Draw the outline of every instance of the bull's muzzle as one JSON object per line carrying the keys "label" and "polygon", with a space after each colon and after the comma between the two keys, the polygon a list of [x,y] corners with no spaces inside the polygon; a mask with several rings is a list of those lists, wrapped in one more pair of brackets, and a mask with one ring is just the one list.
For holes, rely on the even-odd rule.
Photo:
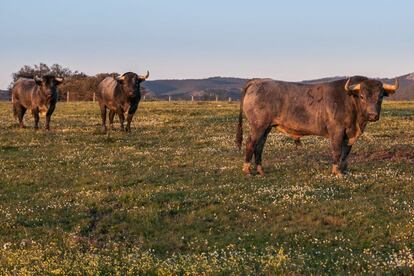
{"label": "bull's muzzle", "polygon": [[377,113],[368,113],[368,119],[370,122],[374,122],[379,120],[379,114]]}

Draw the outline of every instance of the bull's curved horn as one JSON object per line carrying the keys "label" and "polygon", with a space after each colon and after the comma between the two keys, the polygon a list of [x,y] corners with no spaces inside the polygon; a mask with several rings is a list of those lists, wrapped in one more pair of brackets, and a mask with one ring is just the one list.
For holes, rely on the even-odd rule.
{"label": "bull's curved horn", "polygon": [[63,82],[64,79],[60,77],[55,77],[55,80],[60,83]]}
{"label": "bull's curved horn", "polygon": [[358,91],[360,90],[360,86],[362,85],[358,84],[350,85],[350,83],[351,79],[349,78],[346,83],[344,88],[346,92],[347,90],[347,92],[350,91]]}
{"label": "bull's curved horn", "polygon": [[115,78],[118,80],[123,81],[125,78],[124,74],[125,76],[125,73]]}
{"label": "bull's curved horn", "polygon": [[395,92],[399,87],[399,83],[398,79],[395,79],[395,81],[393,85],[383,83],[383,89],[386,90]]}
{"label": "bull's curved horn", "polygon": [[147,72],[145,76],[140,76],[138,77],[142,80],[146,80],[149,76],[149,72],[147,69]]}

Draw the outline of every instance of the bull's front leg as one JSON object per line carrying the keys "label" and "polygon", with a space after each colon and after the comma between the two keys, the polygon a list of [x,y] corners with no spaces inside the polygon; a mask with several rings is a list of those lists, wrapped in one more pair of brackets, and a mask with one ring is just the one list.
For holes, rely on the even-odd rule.
{"label": "bull's front leg", "polygon": [[108,118],[109,116],[109,121],[110,129],[113,130],[114,130],[114,126],[113,124],[115,113],[114,111],[109,110],[109,114]]}
{"label": "bull's front leg", "polygon": [[341,130],[336,131],[330,135],[331,144],[332,148],[332,156],[333,160],[332,173],[338,176],[343,176],[344,174],[342,168],[342,156],[343,156],[342,152],[343,146],[345,142],[345,132]]}
{"label": "bull's front leg", "polygon": [[38,108],[34,108],[33,110],[32,108],[32,113],[34,120],[34,129],[37,130],[39,129],[39,118],[40,120],[39,114],[39,110]]}
{"label": "bull's front leg", "polygon": [[127,122],[126,128],[126,132],[130,132],[131,130],[131,125],[130,127],[132,120],[133,116],[135,113],[137,109],[138,105],[138,103],[136,104],[131,106],[128,111]]}
{"label": "bull's front leg", "polygon": [[341,154],[340,166],[340,170],[344,173],[346,173],[348,168],[348,162],[347,160],[352,148],[352,145],[349,144],[349,140],[348,137],[345,137],[345,139],[343,139]]}
{"label": "bull's front leg", "polygon": [[123,112],[122,109],[119,109],[117,113],[118,113],[119,120],[120,122],[121,130],[124,131],[124,125],[125,117]]}
{"label": "bull's front leg", "polygon": [[50,123],[51,117],[54,111],[55,107],[55,106],[53,103],[49,108],[46,114],[45,128],[46,130],[50,130]]}

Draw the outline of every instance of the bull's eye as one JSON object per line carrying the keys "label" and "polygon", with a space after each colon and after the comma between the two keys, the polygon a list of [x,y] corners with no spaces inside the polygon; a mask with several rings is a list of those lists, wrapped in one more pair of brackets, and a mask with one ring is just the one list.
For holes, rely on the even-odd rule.
{"label": "bull's eye", "polygon": [[361,94],[360,97],[361,100],[364,100],[365,99],[364,95]]}

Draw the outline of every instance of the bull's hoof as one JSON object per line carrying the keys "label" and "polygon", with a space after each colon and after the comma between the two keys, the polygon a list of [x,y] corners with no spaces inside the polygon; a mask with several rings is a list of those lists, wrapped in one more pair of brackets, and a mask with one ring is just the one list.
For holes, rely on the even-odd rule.
{"label": "bull's hoof", "polygon": [[243,168],[242,170],[244,174],[244,175],[249,176],[251,175],[250,167],[250,163],[245,163],[243,164]]}
{"label": "bull's hoof", "polygon": [[343,177],[344,175],[343,170],[342,172],[338,165],[333,165],[332,170],[332,174],[333,174],[338,177]]}
{"label": "bull's hoof", "polygon": [[265,175],[263,168],[261,165],[257,165],[257,169],[256,167],[257,172],[260,176],[264,177]]}
{"label": "bull's hoof", "polygon": [[102,126],[101,129],[102,132],[105,133],[106,133],[107,129],[106,126]]}
{"label": "bull's hoof", "polygon": [[295,139],[294,142],[296,147],[298,147],[302,146],[302,143],[300,139]]}

